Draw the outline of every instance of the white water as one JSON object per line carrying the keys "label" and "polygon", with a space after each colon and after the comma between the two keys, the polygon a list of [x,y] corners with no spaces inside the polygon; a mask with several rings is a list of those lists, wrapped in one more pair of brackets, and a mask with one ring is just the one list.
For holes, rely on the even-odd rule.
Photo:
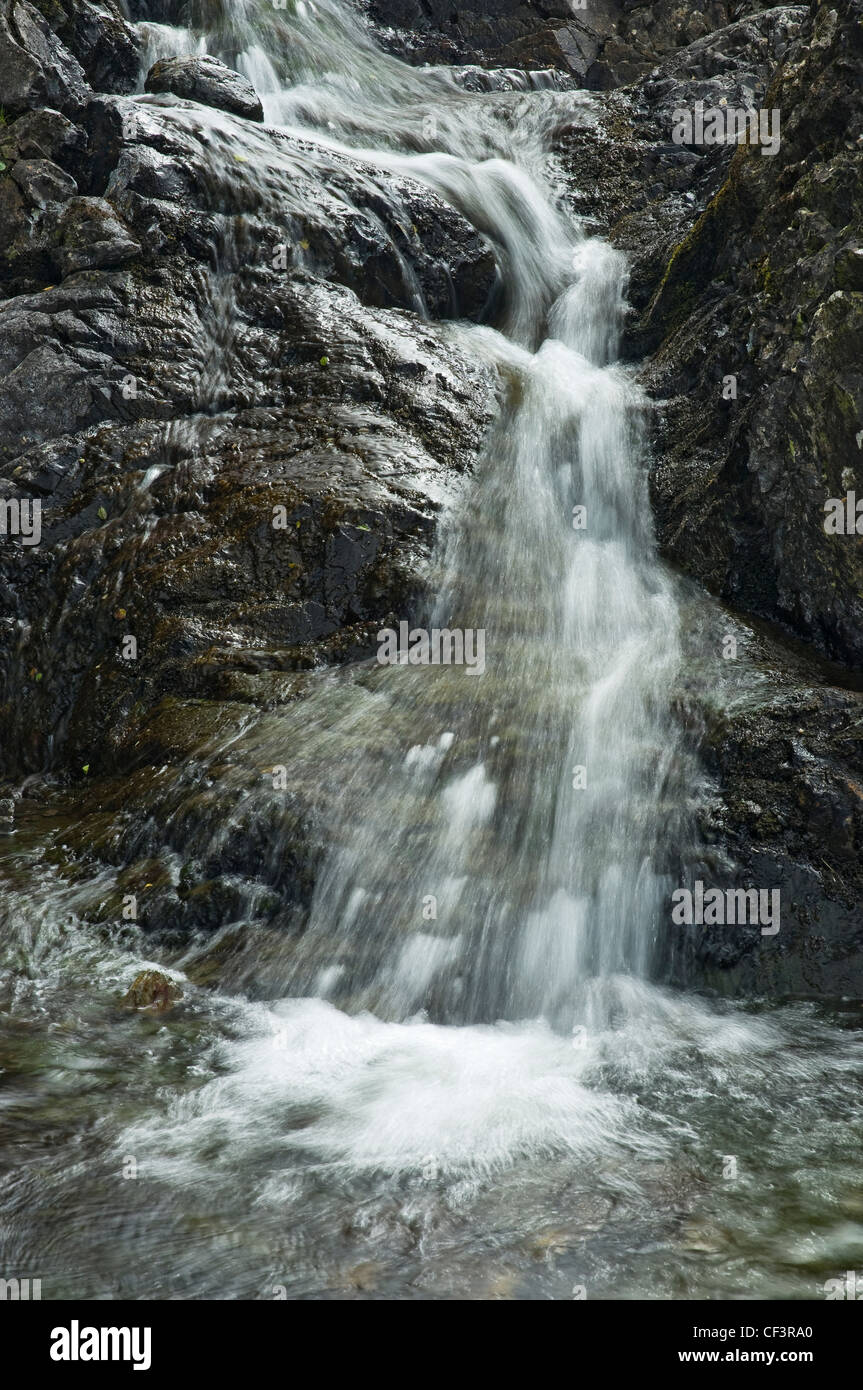
{"label": "white water", "polygon": [[[556,199],[545,151],[552,108],[525,104],[507,121],[458,91],[447,73],[410,70],[376,52],[344,8],[299,4],[288,19],[234,6],[202,42],[256,82],[269,119],[315,135],[316,145],[291,153],[258,130],[213,113],[174,108],[175,120],[199,120],[245,149],[243,174],[292,209],[292,169],[325,169],[349,148],[379,168],[424,180],[494,242],[506,277],[505,333],[462,325],[450,331],[512,386],[469,497],[463,499],[439,549],[435,625],[485,630],[486,673],[474,680],[462,669],[382,670],[366,737],[397,708],[433,734],[381,769],[359,763],[329,832],[333,846],[320,871],[308,931],[284,953],[284,986],[294,1000],[274,1009],[289,1043],[281,1054],[267,1034],[238,1046],[234,1077],[192,1103],[203,1126],[211,1103],[220,1118],[316,1100],[326,1115],[295,1142],[342,1159],[397,1168],[428,1155],[482,1169],[537,1149],[589,1149],[598,1133],[624,1132],[628,1106],[582,1085],[594,1037],[626,1013],[621,977],[647,978],[659,936],[668,931],[669,863],[685,827],[683,778],[693,773],[667,709],[680,658],[675,590],[656,560],[641,456],[644,401],[630,374],[615,362],[625,309],[626,259],[603,242],[585,238]],[[202,35],[183,31],[177,51],[201,49]],[[572,526],[575,507],[587,508],[584,528]],[[162,29],[154,37],[169,52],[171,35]],[[183,1144],[196,1144],[183,1115]]]}
{"label": "white water", "polygon": [[[443,703],[446,723],[376,780],[367,767],[357,772],[363,811],[347,796],[344,825],[332,829],[338,845],[321,871],[305,949],[318,955],[316,935],[359,940],[353,978],[336,980],[338,996],[362,990],[368,1006],[400,1018],[430,1006],[438,1017],[463,1021],[542,1017],[563,1030],[591,1021],[604,981],[619,972],[648,973],[656,937],[666,924],[668,883],[660,864],[682,795],[683,754],[667,709],[679,659],[677,611],[671,583],[656,564],[639,455],[641,398],[627,373],[610,363],[623,310],[624,259],[601,242],[585,242],[575,253],[574,283],[554,301],[547,320],[550,334],[534,355],[509,346],[488,331],[472,331],[476,347],[519,378],[519,397],[494,431],[475,489],[442,549],[441,594],[433,624],[486,630],[486,674],[397,668],[388,681],[388,698],[411,705],[422,728],[426,704]],[[422,908],[429,895],[437,899],[437,915],[423,925]],[[586,529],[573,529],[573,506],[587,507]]]}

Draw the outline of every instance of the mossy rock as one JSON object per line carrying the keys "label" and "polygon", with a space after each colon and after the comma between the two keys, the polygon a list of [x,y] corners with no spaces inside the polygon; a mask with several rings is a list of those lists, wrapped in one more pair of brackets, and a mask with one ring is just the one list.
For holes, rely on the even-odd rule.
{"label": "mossy rock", "polygon": [[121,1002],[124,1007],[158,1013],[168,1012],[183,996],[182,991],[178,985],[162,972],[153,970],[146,970],[138,973]]}

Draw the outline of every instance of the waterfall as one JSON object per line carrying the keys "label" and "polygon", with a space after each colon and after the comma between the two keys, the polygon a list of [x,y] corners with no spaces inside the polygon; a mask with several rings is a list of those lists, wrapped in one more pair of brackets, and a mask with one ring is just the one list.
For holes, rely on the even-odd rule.
{"label": "waterfall", "polygon": [[318,959],[317,934],[358,940],[353,971],[327,978],[336,998],[362,997],[370,1008],[401,1018],[423,1008],[446,1020],[542,1017],[563,1029],[586,1023],[597,982],[621,972],[648,975],[667,910],[665,867],[682,800],[683,750],[667,710],[679,659],[674,587],[655,559],[641,457],[643,401],[629,374],[613,361],[624,308],[625,259],[602,242],[585,241],[572,254],[572,280],[551,306],[541,347],[532,354],[485,330],[462,330],[519,383],[490,438],[474,485],[443,544],[439,560],[440,593],[430,626],[485,631],[485,672],[475,677],[465,668],[395,666],[377,678],[387,706],[405,704],[416,729],[437,722],[433,735],[372,775],[361,766],[318,882],[309,931],[298,948],[291,989],[316,993],[302,957]]}
{"label": "waterfall", "polygon": [[[373,49],[341,7],[297,4],[293,44],[280,45],[281,21],[240,7],[206,40],[261,85],[269,115],[296,119],[302,105],[285,72],[284,54],[303,53],[303,128],[313,127],[325,91],[329,116],[306,157],[320,168],[349,148],[384,170],[406,173],[429,184],[494,242],[505,276],[504,332],[458,324],[452,331],[463,346],[496,368],[510,389],[471,488],[446,526],[435,564],[436,600],[430,628],[484,633],[486,670],[396,664],[371,680],[381,698],[367,716],[430,729],[430,736],[379,766],[360,764],[328,831],[332,846],[319,875],[308,931],[286,954],[283,983],[290,995],[323,996],[386,1018],[405,1019],[419,1011],[450,1024],[540,1018],[563,1031],[605,1020],[609,980],[620,974],[648,975],[667,919],[668,869],[681,829],[687,759],[668,709],[679,658],[675,587],[656,559],[643,464],[644,400],[631,374],[616,361],[626,302],[626,258],[568,220],[543,169],[548,117],[490,131],[469,119],[473,107],[437,73],[409,72]],[[250,172],[266,197],[291,205],[290,156],[276,154],[265,132],[242,133]],[[390,108],[383,148],[367,144],[382,105]],[[428,144],[441,135],[444,149],[409,152],[424,127]],[[355,726],[354,740],[374,743],[380,730]],[[437,117],[428,123],[428,102],[435,89]]]}
{"label": "waterfall", "polygon": [[[8,1055],[22,1058],[8,1110],[29,1145],[2,1215],[16,1217],[15,1253],[49,1248],[58,1289],[73,1297],[271,1297],[353,1297],[358,1289],[399,1297],[562,1297],[589,1281],[591,1297],[799,1297],[807,1258],[823,1277],[856,1259],[842,1202],[858,1201],[860,1043],[845,1026],[796,1004],[767,1010],[671,991],[661,983],[672,934],[670,896],[691,848],[701,765],[672,712],[682,670],[683,590],[657,557],[646,481],[648,404],[634,369],[618,360],[627,298],[627,258],[569,215],[551,145],[559,114],[592,123],[596,99],[576,92],[467,93],[448,70],[410,68],[383,53],[342,0],[200,0],[182,11],[187,28],[143,22],[144,66],[171,54],[215,53],[252,80],[264,103],[265,125],[142,91],[134,99],[145,117],[201,131],[201,163],[218,193],[193,415],[171,422],[141,487],[175,465],[175,440],[201,439],[234,408],[228,361],[250,228],[232,214],[231,190],[252,188],[271,225],[293,230],[310,176],[349,204],[352,189],[399,198],[396,174],[423,183],[470,222],[493,249],[501,281],[493,322],[435,325],[498,382],[500,404],[473,475],[454,484],[441,518],[424,609],[397,615],[409,632],[482,635],[482,663],[412,663],[399,631],[395,658],[313,676],[302,700],[245,710],[225,742],[190,768],[152,770],[206,805],[172,871],[249,830],[244,852],[266,860],[257,893],[284,851],[269,768],[301,754],[326,783],[323,852],[304,929],[257,934],[255,905],[212,937],[165,956],[187,995],[177,1012],[158,1018],[119,1011],[116,1002],[154,943],[144,932],[91,932],[87,913],[117,892],[117,866],[62,862],[64,827],[46,806],[8,854],[1,985],[11,1004]],[[820,1183],[782,1194],[797,1247],[778,1255],[773,1215],[780,1184],[817,1169]],[[135,847],[137,869],[164,827],[150,823]],[[244,977],[218,973],[240,936]],[[681,1254],[690,1250],[710,1255],[683,1281]],[[193,973],[198,949],[218,959],[212,976]],[[736,1186],[719,1181],[726,1155],[740,1162]],[[118,862],[131,816],[109,830]],[[118,1184],[118,1172],[133,1159],[144,1181]],[[31,1084],[30,1068],[48,1075],[44,1101]],[[414,313],[430,312],[416,283]]]}
{"label": "waterfall", "polygon": [[[375,168],[424,181],[466,217],[494,246],[504,280],[499,329],[456,322],[446,330],[470,356],[486,361],[502,382],[502,404],[473,479],[449,509],[434,559],[428,630],[483,635],[484,669],[459,665],[374,664],[363,681],[370,698],[340,718],[355,753],[331,812],[307,929],[284,944],[275,971],[283,997],[270,1010],[291,1068],[283,1103],[294,1104],[307,1086],[334,1085],[332,1050],[351,1052],[352,1091],[327,1098],[340,1111],[299,1141],[377,1163],[384,1134],[406,1162],[489,1164],[538,1145],[582,1148],[622,1102],[586,1092],[580,1079],[596,1036],[644,1004],[627,983],[649,978],[667,928],[673,858],[686,828],[686,783],[694,771],[669,710],[680,659],[675,586],[656,558],[646,487],[643,429],[648,407],[631,371],[617,361],[626,304],[627,260],[567,217],[547,152],[552,104],[520,107],[521,121],[499,120],[440,72],[408,70],[376,51],[341,6],[298,3],[290,17],[234,6],[205,34],[183,31],[178,48],[213,50],[258,82],[269,118],[304,136],[301,146],[279,144],[264,130],[218,113],[166,105],[172,120],[206,123],[213,179],[224,178],[227,148],[244,151],[239,171],[286,221],[301,210],[293,175],[302,170],[330,171],[347,152],[360,156],[372,183]],[[248,1048],[234,1085],[268,1089],[273,1080],[272,1039]],[[396,1130],[407,1066],[415,1087],[416,1123]],[[521,1072],[523,1119],[513,1130],[508,1124]],[[446,1134],[448,1109],[460,1114],[465,1131]],[[170,35],[150,29],[147,59]],[[363,1108],[369,1057],[376,1077]]]}

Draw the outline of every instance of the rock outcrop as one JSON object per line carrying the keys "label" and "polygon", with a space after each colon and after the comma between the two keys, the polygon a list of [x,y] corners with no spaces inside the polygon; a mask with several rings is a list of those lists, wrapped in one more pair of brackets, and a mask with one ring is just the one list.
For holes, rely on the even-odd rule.
{"label": "rock outcrop", "polygon": [[745,146],[736,151],[723,183],[686,239],[676,248],[641,327],[658,344],[650,379],[654,393],[665,401],[652,484],[661,542],[668,554],[713,591],[745,611],[770,619],[852,669],[863,667],[863,557],[857,535],[826,531],[825,503],[858,491],[863,483],[859,435],[863,425],[863,206],[859,173],[863,146],[863,97],[855,77],[863,63],[863,10],[854,2],[819,7],[811,29],[789,55],[764,100],[781,113],[781,145],[775,158]]}
{"label": "rock outcrop", "polygon": [[196,695],[219,688],[227,670],[302,667],[328,653],[341,660],[373,650],[371,634],[417,589],[445,479],[469,466],[493,406],[493,383],[432,325],[407,310],[480,317],[494,294],[498,270],[488,244],[427,188],[338,156],[318,175],[319,152],[308,142],[261,134],[270,162],[257,168],[261,145],[243,139],[244,122],[226,134],[163,118],[158,106],[113,98],[92,100],[81,119],[84,136],[101,153],[84,182],[75,141],[68,160],[84,185],[46,161],[12,160],[10,185],[36,231],[28,252],[5,257],[13,296],[0,305],[0,462],[7,499],[38,499],[42,533],[39,547],[5,542],[0,559],[5,631],[0,718],[11,771],[63,760],[96,767],[122,739],[128,719],[164,693]]}
{"label": "rock outcrop", "polygon": [[676,3],[644,4],[627,0],[499,0],[491,7],[479,0],[454,6],[439,0],[368,0],[365,7],[385,48],[414,63],[474,63],[494,68],[511,66],[525,69],[556,68],[574,77],[583,88],[608,91],[642,79],[659,61],[745,16],[771,7],[769,0],[738,4],[731,0],[712,0],[698,7]]}
{"label": "rock outcrop", "polygon": [[0,103],[7,117],[45,106],[70,115],[87,103],[91,89],[108,92],[132,91],[138,74],[138,38],[115,0],[102,0],[98,5],[86,0],[41,0],[41,4],[25,0],[4,0],[0,13]]}

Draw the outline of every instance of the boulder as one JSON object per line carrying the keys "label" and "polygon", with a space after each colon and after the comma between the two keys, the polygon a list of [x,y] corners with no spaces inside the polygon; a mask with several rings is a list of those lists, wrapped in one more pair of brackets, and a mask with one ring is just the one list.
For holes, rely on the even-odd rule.
{"label": "boulder", "polygon": [[44,108],[26,112],[0,132],[0,152],[7,163],[15,159],[39,159],[52,161],[68,171],[70,164],[76,164],[87,148],[87,138],[82,128],[74,124],[59,112]]}
{"label": "boulder", "polygon": [[216,58],[208,55],[189,57],[173,57],[159,60],[150,69],[145,80],[145,90],[151,94],[169,93],[254,121],[262,122],[264,118],[263,106],[251,83]]}
{"label": "boulder", "polygon": [[23,194],[28,204],[34,208],[44,208],[50,204],[66,201],[79,191],[74,179],[49,160],[43,159],[22,159],[15,163],[11,171],[11,177]]}

